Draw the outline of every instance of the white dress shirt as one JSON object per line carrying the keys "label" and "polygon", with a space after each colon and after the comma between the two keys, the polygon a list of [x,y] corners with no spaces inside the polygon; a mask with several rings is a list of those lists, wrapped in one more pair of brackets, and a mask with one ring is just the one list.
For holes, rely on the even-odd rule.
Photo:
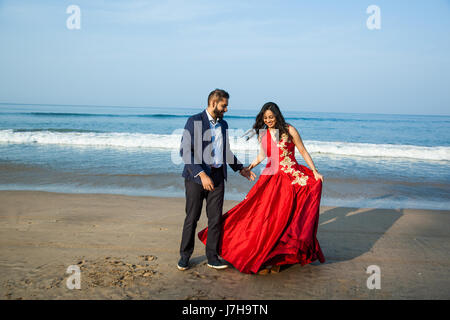
{"label": "white dress shirt", "polygon": [[214,153],[213,162],[212,166],[218,168],[216,167],[220,167],[223,163],[223,140],[220,120],[214,121],[213,117],[211,116],[207,110],[206,111],[209,120],[212,137],[212,149]]}

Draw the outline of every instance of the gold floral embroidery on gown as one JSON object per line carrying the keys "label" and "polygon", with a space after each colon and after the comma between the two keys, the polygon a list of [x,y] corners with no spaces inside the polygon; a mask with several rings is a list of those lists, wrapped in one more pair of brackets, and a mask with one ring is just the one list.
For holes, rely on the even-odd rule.
{"label": "gold floral embroidery on gown", "polygon": [[283,133],[281,137],[280,141],[277,145],[280,149],[280,169],[284,172],[292,176],[295,179],[290,183],[297,184],[301,186],[305,186],[309,177],[295,167],[295,165],[298,165],[294,154],[295,150],[295,146],[292,141],[288,138],[287,134]]}

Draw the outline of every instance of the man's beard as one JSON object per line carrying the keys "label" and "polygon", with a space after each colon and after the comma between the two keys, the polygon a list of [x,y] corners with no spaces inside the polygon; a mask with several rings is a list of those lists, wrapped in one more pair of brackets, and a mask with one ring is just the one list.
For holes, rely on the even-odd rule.
{"label": "man's beard", "polygon": [[218,120],[221,120],[223,117],[224,113],[222,110],[222,112],[217,109],[217,107],[215,107],[213,111],[215,116],[216,116]]}

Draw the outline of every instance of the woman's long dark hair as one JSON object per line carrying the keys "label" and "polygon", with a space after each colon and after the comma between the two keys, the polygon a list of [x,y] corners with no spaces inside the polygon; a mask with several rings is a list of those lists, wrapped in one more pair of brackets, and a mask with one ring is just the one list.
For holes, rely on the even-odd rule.
{"label": "woman's long dark hair", "polygon": [[272,111],[275,117],[276,121],[275,128],[278,129],[279,134],[280,138],[283,134],[287,134],[288,138],[292,138],[291,137],[288,130],[288,125],[285,120],[279,108],[276,103],[270,102],[265,103],[256,117],[255,124],[254,122],[253,128],[256,132],[258,139],[259,137],[259,131],[262,129],[268,129],[264,122],[264,113],[268,110]]}

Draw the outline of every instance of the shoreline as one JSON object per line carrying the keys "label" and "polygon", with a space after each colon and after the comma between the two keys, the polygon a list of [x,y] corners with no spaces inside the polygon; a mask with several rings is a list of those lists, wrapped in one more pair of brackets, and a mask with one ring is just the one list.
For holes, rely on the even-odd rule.
{"label": "shoreline", "polygon": [[[395,209],[357,208],[321,206],[317,237],[327,260],[322,265],[317,261],[305,266],[295,265],[284,267],[279,274],[259,275],[244,275],[232,267],[219,271],[207,267],[203,244],[197,238],[189,270],[182,272],[176,268],[184,214],[184,198],[171,198],[106,194],[57,193],[42,191],[0,191],[0,299],[236,299],[446,299],[450,298],[450,234],[448,230],[450,210]],[[81,290],[70,290],[65,286],[69,274],[65,272],[69,265],[79,265],[81,272]],[[365,272],[370,265],[378,265],[381,271],[381,289],[368,289],[366,284],[369,274]],[[206,226],[205,204],[196,231]],[[225,200],[224,213],[240,201]]]}
{"label": "shoreline", "polygon": [[[135,194],[117,191],[118,192],[106,192],[100,191],[98,192],[94,191],[72,192],[66,190],[62,192],[58,192],[50,190],[21,189],[20,189],[0,189],[0,193],[5,192],[31,192],[53,194],[80,195],[80,196],[87,195],[112,196],[120,196],[142,198],[150,198],[171,199],[184,200],[185,198],[181,196],[175,195],[169,195],[165,196],[160,194],[156,195],[142,194]],[[359,208],[378,210],[408,210],[412,211],[416,210],[421,211],[431,211],[450,212],[450,208],[449,210],[434,208],[425,208],[403,207],[392,207],[384,206],[386,207],[379,206],[379,207],[355,205],[321,205],[320,208],[334,208],[338,207],[340,208],[361,209]],[[225,198],[224,202],[235,202],[236,204],[243,200],[246,193],[244,193],[240,199],[230,199]],[[324,197],[322,192],[322,198],[321,202],[324,202]],[[158,191],[158,193],[164,193],[164,191]],[[170,194],[168,191],[166,194]]]}

